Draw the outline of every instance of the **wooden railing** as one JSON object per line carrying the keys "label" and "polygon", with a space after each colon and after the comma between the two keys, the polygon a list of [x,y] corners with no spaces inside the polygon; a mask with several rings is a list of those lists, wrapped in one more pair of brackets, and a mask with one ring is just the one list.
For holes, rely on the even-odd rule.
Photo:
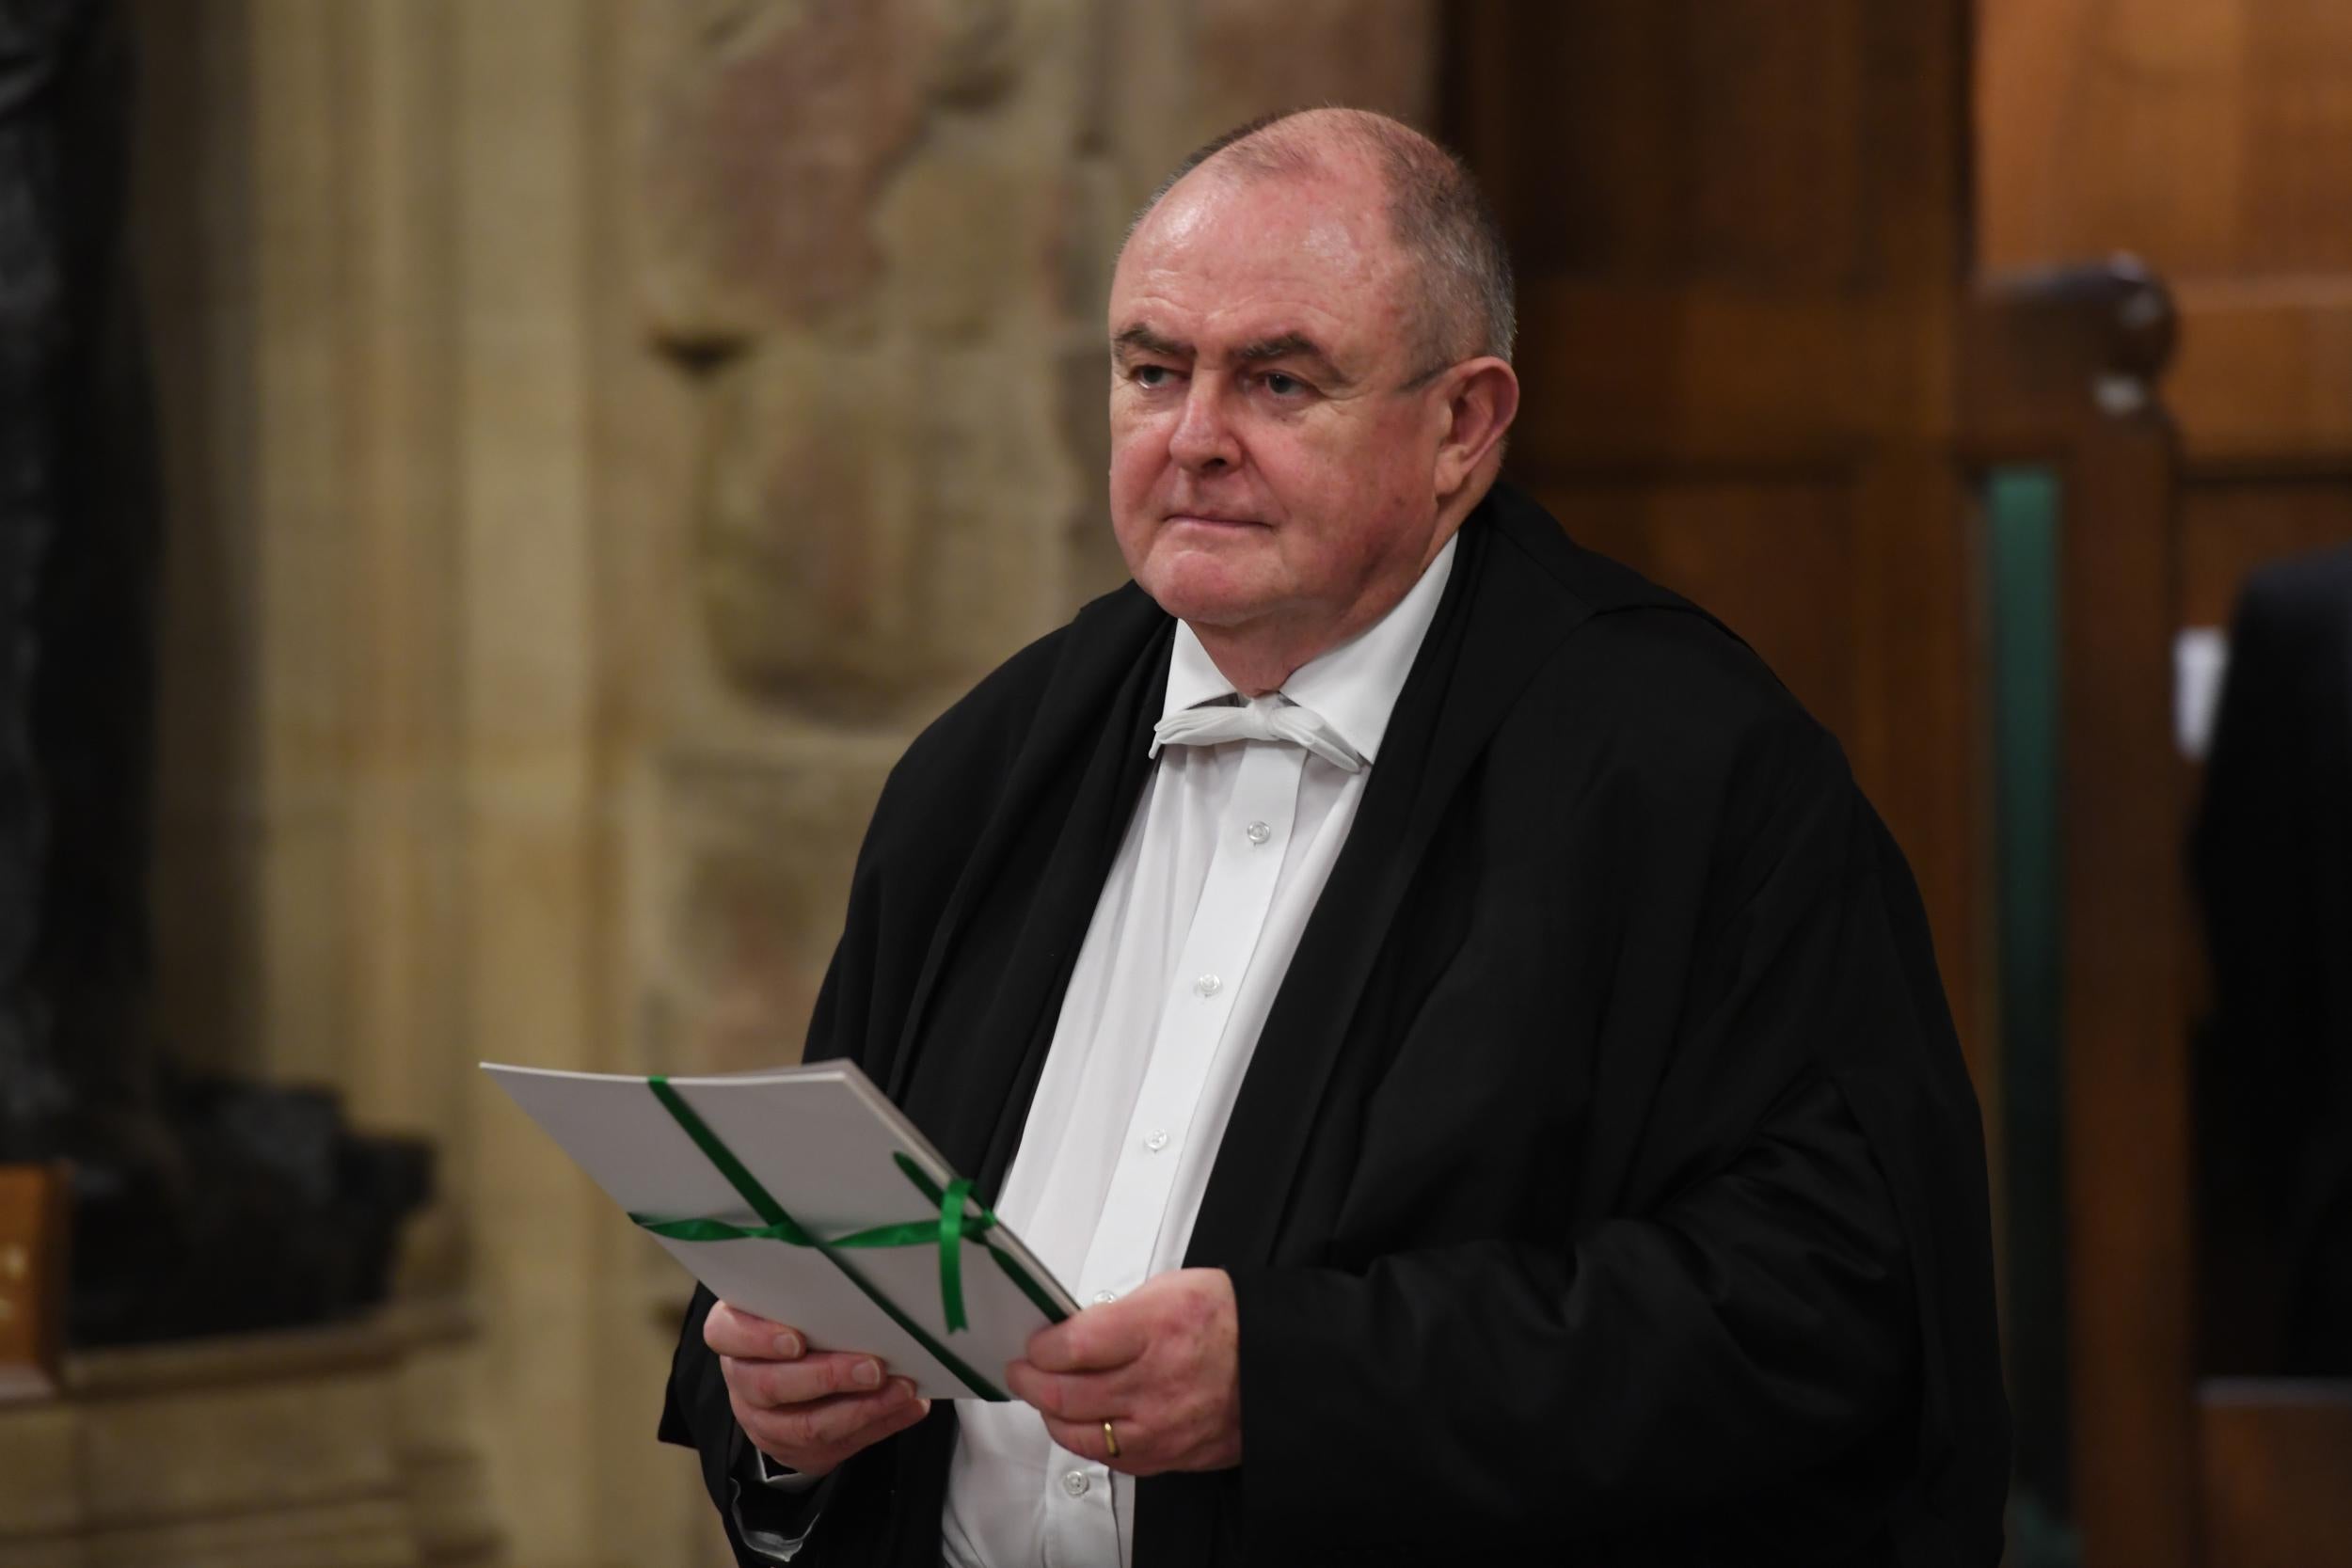
{"label": "wooden railing", "polygon": [[2173,642],[2181,623],[2180,446],[2160,392],[2178,328],[2168,291],[2139,264],[2122,260],[2091,267],[1989,280],[1973,293],[1961,345],[1963,453],[1974,466],[2048,465],[2063,483],[2059,579],[2062,1180],[2072,1509],[2087,1568],[2301,1568],[2352,1561],[2352,1385],[2304,1380],[2202,1380],[2197,1362],[2197,1236],[2183,830],[2185,772],[2176,759]]}

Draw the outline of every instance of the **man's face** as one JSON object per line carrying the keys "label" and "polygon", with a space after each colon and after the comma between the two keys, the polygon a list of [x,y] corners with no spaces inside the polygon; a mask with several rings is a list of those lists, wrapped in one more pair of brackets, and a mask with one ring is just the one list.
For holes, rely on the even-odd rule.
{"label": "man's face", "polygon": [[1389,237],[1379,187],[1366,173],[1233,178],[1209,166],[1182,181],[1136,230],[1119,263],[1111,290],[1110,501],[1115,531],[1133,577],[1165,610],[1198,626],[1245,633],[1261,626],[1312,642],[1317,630],[1360,630],[1364,609],[1399,596],[1436,552],[1434,457],[1444,419],[1426,393],[1404,389],[1416,373],[1406,265]]}

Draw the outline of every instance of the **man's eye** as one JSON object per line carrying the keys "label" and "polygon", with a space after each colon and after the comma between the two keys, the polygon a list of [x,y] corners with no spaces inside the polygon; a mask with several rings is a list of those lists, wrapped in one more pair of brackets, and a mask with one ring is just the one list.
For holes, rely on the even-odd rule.
{"label": "man's eye", "polygon": [[1280,372],[1270,372],[1262,378],[1262,385],[1274,396],[1286,398],[1306,390],[1306,385],[1297,378]]}
{"label": "man's eye", "polygon": [[1134,367],[1130,372],[1130,378],[1137,387],[1147,389],[1157,389],[1168,385],[1173,374],[1167,366],[1153,364],[1144,364]]}

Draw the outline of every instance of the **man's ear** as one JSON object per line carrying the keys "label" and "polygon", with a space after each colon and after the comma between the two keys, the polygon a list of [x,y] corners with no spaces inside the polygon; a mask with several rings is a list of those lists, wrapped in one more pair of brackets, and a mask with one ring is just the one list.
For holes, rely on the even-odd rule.
{"label": "man's ear", "polygon": [[1519,388],[1515,372],[1504,359],[1485,356],[1449,368],[1438,389],[1445,424],[1440,434],[1434,472],[1435,490],[1440,504],[1454,496],[1478,473],[1487,458],[1497,450],[1518,410]]}

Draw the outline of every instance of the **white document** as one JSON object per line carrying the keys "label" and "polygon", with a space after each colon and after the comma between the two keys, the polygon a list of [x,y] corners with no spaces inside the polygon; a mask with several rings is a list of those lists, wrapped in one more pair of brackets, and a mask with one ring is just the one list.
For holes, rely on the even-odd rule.
{"label": "white document", "polygon": [[2227,629],[2217,626],[2197,626],[2181,629],[2175,636],[2175,705],[2177,747],[2185,759],[2201,763],[2207,755],[2225,688],[2230,651]]}
{"label": "white document", "polygon": [[[641,1227],[775,1228],[777,1221],[828,1243],[887,1227],[917,1227],[920,1238],[897,1243],[819,1247],[771,1237],[699,1240],[648,1232],[723,1301],[801,1330],[813,1349],[874,1353],[926,1397],[1003,1399],[1003,1370],[1038,1329],[1078,1309],[1067,1292],[1009,1230],[982,1224],[982,1207],[966,1198],[956,1268],[967,1326],[949,1328],[940,1234],[943,1200],[957,1174],[853,1064],[831,1062],[772,1071],[662,1081],[486,1064],[482,1066]],[[767,1201],[761,1204],[722,1168],[729,1154]],[[679,1112],[653,1085],[662,1082]]]}

